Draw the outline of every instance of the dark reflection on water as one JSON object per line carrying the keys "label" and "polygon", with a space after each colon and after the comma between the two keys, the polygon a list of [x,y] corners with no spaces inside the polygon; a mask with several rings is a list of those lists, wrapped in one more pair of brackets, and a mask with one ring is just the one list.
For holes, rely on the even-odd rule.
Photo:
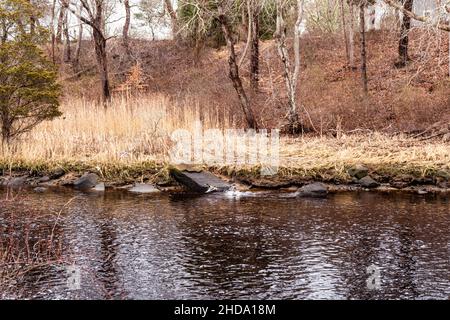
{"label": "dark reflection on water", "polygon": [[[426,299],[431,298],[446,299],[450,297],[450,232],[450,199],[444,196],[426,197],[369,193],[339,194],[326,199],[292,199],[276,193],[230,195],[216,194],[205,196],[136,196],[123,193],[89,194],[80,193],[64,212],[58,231],[63,234],[65,261],[81,268],[81,290],[68,290],[66,274],[61,266],[35,271],[40,274],[18,289],[16,293],[29,298],[128,298],[132,299],[205,298],[231,298],[306,299],[321,298],[344,299]],[[60,191],[48,194],[29,194],[26,205],[39,208],[43,213],[60,208],[75,194]],[[379,266],[381,274],[381,288],[374,290],[367,289],[367,268],[371,265]],[[48,232],[48,227],[38,232]]]}

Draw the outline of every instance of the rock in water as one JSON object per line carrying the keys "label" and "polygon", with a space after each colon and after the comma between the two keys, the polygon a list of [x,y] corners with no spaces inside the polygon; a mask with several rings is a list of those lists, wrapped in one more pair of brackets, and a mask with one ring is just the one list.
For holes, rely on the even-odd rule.
{"label": "rock in water", "polygon": [[133,187],[128,190],[129,191],[135,193],[155,193],[160,192],[160,190],[154,186],[149,184],[135,184]]}
{"label": "rock in water", "polygon": [[97,184],[98,180],[98,176],[96,174],[92,173],[86,173],[81,177],[74,182],[73,184],[74,188],[82,190],[85,190],[94,188]]}
{"label": "rock in water", "polygon": [[171,176],[178,182],[184,186],[189,190],[195,192],[203,193],[207,193],[215,191],[223,192],[229,190],[231,187],[231,185],[210,173],[202,171],[200,172],[190,172],[186,170],[181,171],[181,170],[174,168],[170,168],[169,171]]}
{"label": "rock in water", "polygon": [[21,177],[16,177],[12,178],[6,182],[7,187],[12,188],[18,188],[24,186],[26,182],[28,177],[27,176],[23,176]]}
{"label": "rock in water", "polygon": [[33,192],[40,193],[45,193],[47,190],[47,188],[43,187],[37,187],[33,189],[35,191]]}
{"label": "rock in water", "polygon": [[328,195],[328,190],[326,186],[324,184],[320,183],[311,183],[313,184],[309,184],[302,187],[297,191],[295,195],[298,197],[316,197],[320,198],[325,197]]}
{"label": "rock in water", "polygon": [[104,183],[100,183],[96,185],[93,189],[93,191],[102,192],[104,192],[106,190],[105,185]]}
{"label": "rock in water", "polygon": [[357,179],[361,179],[368,175],[368,168],[361,164],[358,164],[348,170],[348,174],[352,177],[356,178]]}
{"label": "rock in water", "polygon": [[364,177],[357,182],[363,187],[366,188],[375,188],[379,186],[379,183],[377,182],[369,176],[366,176]]}

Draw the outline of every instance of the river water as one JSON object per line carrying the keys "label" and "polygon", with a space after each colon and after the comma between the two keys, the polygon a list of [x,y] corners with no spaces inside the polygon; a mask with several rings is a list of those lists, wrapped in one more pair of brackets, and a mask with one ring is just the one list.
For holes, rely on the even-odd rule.
{"label": "river water", "polygon": [[[270,192],[202,195],[134,195],[122,192],[78,193],[57,190],[42,194],[27,193],[11,215],[11,209],[0,209],[1,239],[4,244],[12,237],[24,238],[24,231],[32,246],[51,233],[60,240],[60,262],[54,265],[38,266],[11,283],[5,297],[19,297],[41,299],[335,299],[448,299],[450,295],[450,202],[449,196],[423,196],[404,194],[358,193],[341,193],[325,199],[290,198],[286,193]],[[30,216],[28,209],[36,211]],[[4,190],[0,195],[6,197]]]}

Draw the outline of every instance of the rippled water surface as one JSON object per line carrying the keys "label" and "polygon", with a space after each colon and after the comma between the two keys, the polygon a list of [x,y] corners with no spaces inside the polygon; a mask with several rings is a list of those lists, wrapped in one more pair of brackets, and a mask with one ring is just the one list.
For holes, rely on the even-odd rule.
{"label": "rippled water surface", "polygon": [[[139,196],[123,193],[89,194],[58,191],[42,194],[27,193],[23,201],[23,206],[36,209],[43,218],[34,223],[22,207],[14,212],[15,219],[24,223],[29,219],[29,238],[35,242],[52,231],[61,239],[62,262],[58,265],[38,268],[16,283],[11,294],[28,298],[75,299],[95,298],[142,299],[200,298],[213,299],[231,298],[304,299],[374,299],[378,298],[399,299],[448,299],[450,295],[450,202],[447,196],[392,195],[372,193],[354,193],[333,195],[326,199],[294,199],[280,193],[214,194],[204,196],[170,195],[145,195]],[[3,242],[10,236],[25,237],[18,225],[12,224],[10,210],[0,210],[1,235]],[[380,269],[380,288],[372,290],[367,287],[367,268],[372,265]],[[68,286],[67,264],[80,269],[80,289],[76,290]],[[49,221],[48,213],[62,212],[57,224]]]}

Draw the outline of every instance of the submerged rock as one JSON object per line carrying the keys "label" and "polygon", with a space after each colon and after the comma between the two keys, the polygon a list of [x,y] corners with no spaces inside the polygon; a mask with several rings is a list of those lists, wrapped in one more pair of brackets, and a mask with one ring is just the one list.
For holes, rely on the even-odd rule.
{"label": "submerged rock", "polygon": [[135,184],[132,188],[128,189],[129,192],[138,193],[157,193],[161,191],[153,185],[140,183],[142,184]]}
{"label": "submerged rock", "polygon": [[300,188],[295,194],[295,196],[300,197],[326,197],[328,194],[328,190],[326,186],[322,183],[311,183]]}
{"label": "submerged rock", "polygon": [[361,179],[367,176],[369,171],[367,167],[361,164],[358,164],[348,170],[348,174],[352,177],[356,178],[357,179]]}
{"label": "submerged rock", "polygon": [[86,173],[81,177],[74,182],[73,185],[74,188],[82,190],[90,189],[94,188],[97,184],[98,180],[98,176],[96,174],[92,173]]}
{"label": "submerged rock", "polygon": [[372,178],[370,176],[366,176],[364,177],[357,182],[363,187],[366,188],[375,188],[379,186],[380,184]]}
{"label": "submerged rock", "polygon": [[47,191],[47,188],[43,187],[37,187],[33,189],[34,192],[39,193],[43,193]]}
{"label": "submerged rock", "polygon": [[192,192],[207,193],[215,191],[223,192],[229,190],[231,187],[231,185],[212,174],[208,172],[200,171],[202,172],[194,171],[180,170],[176,168],[170,168],[169,170],[170,174],[174,179],[185,187]]}

